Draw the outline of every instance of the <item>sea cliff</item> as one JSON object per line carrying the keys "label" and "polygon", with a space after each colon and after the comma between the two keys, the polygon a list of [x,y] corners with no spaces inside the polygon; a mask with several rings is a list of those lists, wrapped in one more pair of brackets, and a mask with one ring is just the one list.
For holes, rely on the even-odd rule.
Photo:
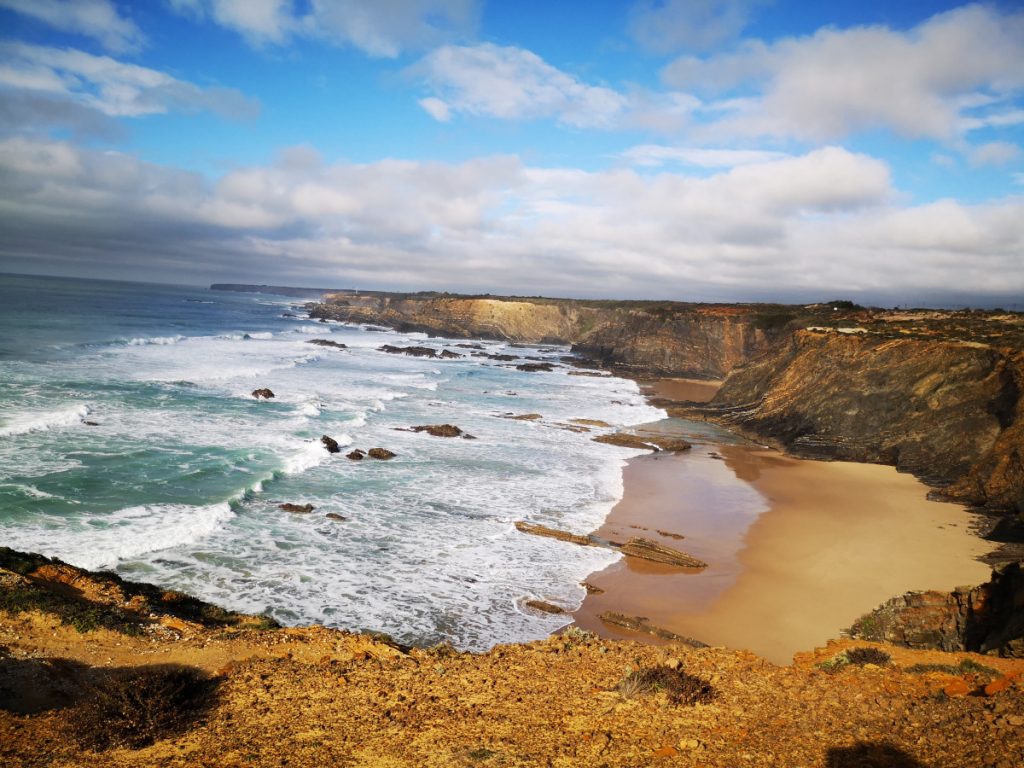
{"label": "sea cliff", "polygon": [[800,456],[891,464],[940,489],[945,498],[1016,515],[997,526],[996,537],[1020,538],[1024,520],[1024,315],[1006,312],[870,310],[842,301],[794,306],[767,304],[734,305],[457,296],[446,294],[331,294],[310,309],[313,317],[376,324],[446,336],[506,339],[513,342],[571,344],[574,352],[620,372],[640,376],[684,376],[725,379],[711,404],[673,409],[675,414],[715,421]]}

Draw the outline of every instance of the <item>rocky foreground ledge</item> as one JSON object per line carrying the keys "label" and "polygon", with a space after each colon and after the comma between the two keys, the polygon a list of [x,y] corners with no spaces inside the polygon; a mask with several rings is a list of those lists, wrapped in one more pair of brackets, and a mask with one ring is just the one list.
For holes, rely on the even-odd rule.
{"label": "rocky foreground ledge", "polygon": [[846,639],[798,656],[792,666],[776,667],[749,653],[718,648],[656,647],[604,640],[573,630],[541,642],[497,647],[485,654],[460,653],[446,646],[427,649],[406,648],[385,638],[314,627],[284,629],[265,619],[228,612],[181,594],[77,569],[57,561],[0,548],[0,764],[7,766],[608,766],[822,766],[826,768],[980,766],[1007,768],[1024,764],[1024,660],[969,653],[948,653]]}

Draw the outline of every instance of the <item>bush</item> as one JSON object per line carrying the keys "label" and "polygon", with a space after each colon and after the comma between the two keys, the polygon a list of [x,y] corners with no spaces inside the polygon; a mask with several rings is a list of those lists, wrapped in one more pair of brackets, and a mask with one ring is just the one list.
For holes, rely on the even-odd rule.
{"label": "bush", "polygon": [[713,698],[714,692],[710,683],[698,677],[688,674],[680,668],[674,668],[664,665],[632,671],[619,683],[618,690],[626,698],[641,694],[664,691],[672,705],[690,705],[706,702]]}
{"label": "bush", "polygon": [[71,712],[69,723],[79,745],[92,750],[102,750],[114,747],[142,748],[159,739],[182,732],[212,705],[216,683],[198,669],[172,665],[109,671],[86,686],[80,704]]}
{"label": "bush", "polygon": [[846,657],[849,664],[861,666],[868,664],[872,664],[882,666],[889,664],[891,660],[891,656],[881,649],[870,647],[859,647],[846,650]]}

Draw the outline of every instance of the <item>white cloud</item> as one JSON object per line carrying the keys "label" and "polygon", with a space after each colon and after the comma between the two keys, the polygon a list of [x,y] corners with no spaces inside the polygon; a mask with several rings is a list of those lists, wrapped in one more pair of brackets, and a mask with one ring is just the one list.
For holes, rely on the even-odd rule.
{"label": "white cloud", "polygon": [[418,104],[436,120],[440,122],[449,122],[451,119],[451,111],[447,103],[435,97],[429,97],[418,100]]}
{"label": "white cloud", "polygon": [[552,66],[532,52],[517,47],[483,44],[474,46],[445,46],[431,52],[412,68],[435,94],[427,104],[420,102],[435,118],[455,112],[506,119],[528,119],[552,117],[564,124],[576,127],[610,127],[621,117],[627,106],[627,98],[613,89],[586,84],[577,78]]}
{"label": "white cloud", "polygon": [[389,160],[363,164],[327,163],[308,147],[291,149],[269,165],[237,169],[210,183],[199,175],[148,164],[124,154],[83,150],[63,142],[17,138],[0,141],[0,257],[7,266],[25,259],[54,259],[70,271],[85,258],[92,274],[111,273],[144,253],[149,276],[180,280],[184,262],[197,280],[209,275],[305,276],[318,283],[537,293],[537,275],[544,275],[544,293],[691,297],[727,291],[739,299],[781,290],[831,294],[838,290],[938,291],[954,286],[963,291],[1024,293],[1024,200],[1017,198],[972,207],[951,201],[916,207],[900,207],[884,162],[835,147],[736,167],[703,177],[663,172],[647,175],[623,168],[599,172],[527,167],[515,157],[487,157],[456,164]]}
{"label": "white cloud", "polygon": [[750,20],[751,13],[755,6],[761,4],[760,0],[638,0],[631,9],[628,27],[629,34],[641,45],[657,53],[668,53],[683,49],[694,51],[704,51],[737,37]]}
{"label": "white cloud", "polygon": [[62,31],[80,34],[96,39],[107,49],[116,53],[122,53],[138,50],[145,42],[144,35],[134,22],[120,14],[110,0],[0,0],[0,8],[6,8],[30,17]]}
{"label": "white cloud", "polygon": [[444,40],[464,36],[474,28],[478,13],[476,0],[323,0],[310,0],[302,10],[293,0],[169,0],[171,6],[180,12],[210,20],[242,35],[253,45],[285,44],[297,37],[318,38],[344,45],[352,45],[372,56],[393,58],[408,48],[422,48]]}
{"label": "white cloud", "polygon": [[1021,148],[1015,144],[1003,141],[995,141],[972,147],[967,152],[970,163],[975,167],[984,166],[1003,166],[1022,156]]}
{"label": "white cloud", "polygon": [[134,117],[178,111],[210,111],[229,117],[248,117],[258,111],[258,105],[236,90],[224,88],[204,88],[156,70],[72,49],[64,49],[21,43],[0,43],[0,54],[5,62],[0,68],[0,86],[22,93],[72,102],[111,117]]}
{"label": "white cloud", "polygon": [[671,163],[706,168],[725,168],[777,160],[787,157],[786,153],[763,150],[709,148],[703,147],[675,147],[659,145],[639,145],[630,148],[621,153],[623,158],[638,166],[655,167]]}
{"label": "white cloud", "polygon": [[[983,105],[1003,104],[1024,89],[1024,14],[1001,14],[990,7],[971,5],[934,16],[906,33],[879,26],[842,29],[824,28],[807,37],[781,39],[770,44],[748,40],[735,53],[679,58],[663,70],[663,79],[673,87],[697,89],[730,96],[740,93],[751,99],[742,113],[717,120],[710,131],[718,135],[748,136],[767,135],[821,141],[834,140],[858,131],[884,127],[909,137],[951,140],[969,126],[970,110]],[[988,117],[988,126],[1013,119],[1016,109],[996,110],[1010,118]]]}

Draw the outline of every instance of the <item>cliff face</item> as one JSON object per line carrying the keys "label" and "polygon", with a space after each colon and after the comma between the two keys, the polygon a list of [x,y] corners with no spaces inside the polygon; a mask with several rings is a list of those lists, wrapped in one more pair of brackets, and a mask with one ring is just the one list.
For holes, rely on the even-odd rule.
{"label": "cliff face", "polygon": [[860,329],[855,332],[800,330],[765,356],[734,369],[703,414],[711,419],[774,441],[801,456],[892,464],[944,488],[945,495],[969,503],[1024,512],[1024,386],[1022,353],[977,342],[930,338],[897,338]]}
{"label": "cliff face", "polygon": [[568,300],[529,300],[388,294],[349,295],[337,293],[311,309],[311,316],[347,321],[387,325],[403,331],[420,331],[443,336],[499,339],[522,343],[572,344],[574,351],[609,365],[648,374],[695,376],[721,378],[735,366],[767,350],[772,333],[761,328],[762,316],[755,308],[658,304],[634,302],[624,306]]}

